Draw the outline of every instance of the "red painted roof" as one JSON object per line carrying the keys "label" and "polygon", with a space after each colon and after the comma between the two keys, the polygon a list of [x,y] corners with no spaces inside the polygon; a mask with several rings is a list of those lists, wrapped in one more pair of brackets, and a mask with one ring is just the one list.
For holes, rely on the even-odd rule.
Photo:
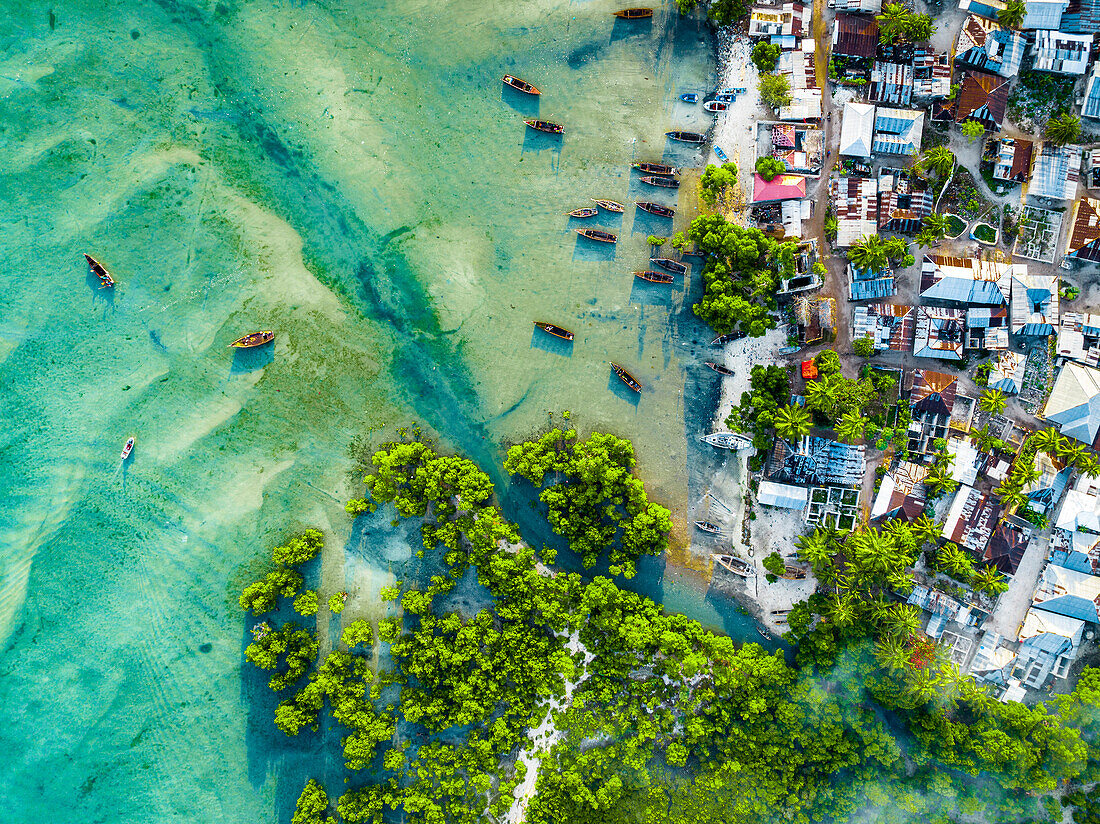
{"label": "red painted roof", "polygon": [[770,181],[766,181],[760,174],[754,174],[754,181],[753,202],[773,201],[804,198],[806,193],[806,181],[804,177],[798,175],[780,174]]}

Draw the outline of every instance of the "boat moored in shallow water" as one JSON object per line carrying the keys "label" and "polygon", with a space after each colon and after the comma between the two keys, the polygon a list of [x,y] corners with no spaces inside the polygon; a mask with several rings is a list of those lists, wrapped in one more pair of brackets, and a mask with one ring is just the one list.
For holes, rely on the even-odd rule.
{"label": "boat moored in shallow water", "polygon": [[705,362],[705,365],[722,375],[729,376],[734,376],[735,372],[724,365],[713,362]]}
{"label": "boat moored in shallow water", "polygon": [[135,438],[131,436],[126,442],[121,452],[121,460],[125,461],[130,455],[135,444]]}
{"label": "boat moored in shallow water", "polygon": [[651,162],[636,162],[632,164],[632,168],[644,174],[665,175],[674,175],[678,173],[678,168],[663,164]]}
{"label": "boat moored in shallow water", "polygon": [[640,382],[623,367],[611,361],[610,365],[615,374],[619,377],[622,382],[635,392],[639,393],[643,390]]}
{"label": "boat moored in shallow water", "polygon": [[715,563],[728,571],[745,578],[754,577],[756,574],[755,567],[744,560],[736,556],[728,554],[717,554],[713,556]]}
{"label": "boat moored in shallow water", "polygon": [[564,130],[564,126],[559,124],[548,121],[536,119],[528,119],[523,121],[528,127],[537,131],[553,134],[562,134]]}
{"label": "boat moored in shallow water", "polygon": [[688,270],[687,266],[675,260],[667,258],[652,258],[651,263],[676,274],[686,274]]}
{"label": "boat moored in shallow water", "polygon": [[667,188],[678,188],[680,184],[675,178],[660,176],[644,176],[640,178],[642,183],[652,186]]}
{"label": "boat moored in shallow water", "polygon": [[89,266],[90,270],[100,281],[100,288],[111,288],[115,286],[115,282],[112,277],[102,265],[88,254],[84,253],[84,256]]}
{"label": "boat moored in shallow water", "polygon": [[675,213],[675,209],[658,203],[643,201],[636,201],[637,207],[642,210],[651,214],[661,217],[673,217]]}
{"label": "boat moored in shallow water", "polygon": [[247,334],[230,344],[230,347],[241,348],[252,348],[260,346],[270,342],[274,339],[275,333],[270,330],[265,330]]}
{"label": "boat moored in shallow water", "polygon": [[567,341],[574,341],[574,333],[564,328],[551,323],[535,321],[534,324],[536,327],[549,334]]}
{"label": "boat moored in shallow water", "polygon": [[652,271],[635,271],[634,276],[644,281],[656,284],[666,285],[674,283],[674,275]]}
{"label": "boat moored in shallow water", "polygon": [[718,432],[702,436],[700,440],[712,446],[737,451],[753,447],[752,439],[739,433],[729,432]]}
{"label": "boat moored in shallow water", "polygon": [[613,15],[619,18],[633,20],[651,18],[653,15],[653,8],[628,8],[614,12]]}
{"label": "boat moored in shallow water", "polygon": [[698,103],[698,94],[694,93],[685,93],[680,95],[680,100],[686,103],[693,104]]}
{"label": "boat moored in shallow water", "polygon": [[720,346],[746,337],[746,333],[740,330],[730,333],[721,335],[715,338],[711,343],[712,346]]}
{"label": "boat moored in shallow water", "polygon": [[579,218],[587,218],[596,216],[598,213],[598,209],[594,207],[580,207],[567,213],[570,217]]}
{"label": "boat moored in shallow water", "polygon": [[697,144],[702,144],[706,140],[705,135],[688,131],[674,130],[665,133],[667,137],[675,141]]}
{"label": "boat moored in shallow water", "polygon": [[600,199],[593,199],[593,201],[600,207],[608,211],[616,213],[622,213],[625,211],[625,207],[620,203],[612,200]]}
{"label": "boat moored in shallow water", "polygon": [[511,75],[505,74],[502,79],[503,83],[519,91],[533,95],[539,95],[542,93],[535,86]]}
{"label": "boat moored in shallow water", "polygon": [[583,237],[591,240],[608,243],[616,243],[618,237],[614,234],[603,230],[586,228],[574,230]]}
{"label": "boat moored in shallow water", "polygon": [[713,113],[725,112],[729,107],[729,103],[724,101],[716,100],[712,100],[710,101],[706,101],[703,105],[704,110]]}

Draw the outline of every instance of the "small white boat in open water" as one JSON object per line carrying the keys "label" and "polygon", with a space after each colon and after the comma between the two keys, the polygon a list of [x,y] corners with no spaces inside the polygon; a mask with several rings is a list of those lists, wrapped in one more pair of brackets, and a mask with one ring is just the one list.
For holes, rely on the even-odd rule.
{"label": "small white boat in open water", "polygon": [[126,442],[123,449],[121,453],[121,460],[125,461],[129,457],[131,453],[135,443],[135,437],[130,437]]}

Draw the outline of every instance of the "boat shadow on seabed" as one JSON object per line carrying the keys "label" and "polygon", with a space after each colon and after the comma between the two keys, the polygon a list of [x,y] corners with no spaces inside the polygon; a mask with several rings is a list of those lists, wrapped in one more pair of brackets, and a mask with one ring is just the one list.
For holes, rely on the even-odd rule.
{"label": "boat shadow on seabed", "polygon": [[540,349],[549,353],[566,357],[572,357],[574,342],[565,340],[561,338],[551,335],[535,327],[531,342],[531,348],[535,348]]}
{"label": "boat shadow on seabed", "polygon": [[254,348],[234,348],[232,361],[230,367],[230,374],[241,374],[253,372],[264,367],[274,361],[274,341]]}
{"label": "boat shadow on seabed", "polygon": [[627,387],[623,382],[613,371],[609,371],[608,390],[614,395],[636,407],[639,405],[641,394]]}
{"label": "boat shadow on seabed", "polygon": [[539,96],[524,93],[506,84],[502,84],[501,98],[502,102],[527,118],[537,118],[539,114]]}

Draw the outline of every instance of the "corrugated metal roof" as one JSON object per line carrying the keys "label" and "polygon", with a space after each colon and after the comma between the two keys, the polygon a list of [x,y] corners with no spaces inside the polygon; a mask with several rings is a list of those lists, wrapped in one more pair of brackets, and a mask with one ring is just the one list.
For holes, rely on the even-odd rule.
{"label": "corrugated metal roof", "polygon": [[1057,146],[1048,141],[1042,142],[1034,161],[1028,186],[1028,195],[1034,197],[1045,197],[1057,200],[1072,200],[1076,194],[1083,154],[1082,146],[1074,144]]}
{"label": "corrugated metal roof", "polygon": [[871,157],[875,120],[875,107],[869,104],[848,102],[844,105],[839,155],[867,158]]}
{"label": "corrugated metal roof", "polygon": [[833,53],[838,55],[874,58],[879,42],[879,25],[875,18],[861,15],[838,13],[835,18],[833,36]]}
{"label": "corrugated metal roof", "polygon": [[758,503],[769,506],[791,509],[803,509],[807,504],[809,491],[808,487],[802,487],[768,481],[762,481],[759,485],[757,492],[757,499]]}
{"label": "corrugated metal roof", "polygon": [[1070,362],[1065,364],[1059,373],[1043,411],[1043,417],[1058,425],[1061,433],[1091,446],[1100,430],[1100,371],[1077,363]]}
{"label": "corrugated metal roof", "polygon": [[1089,55],[1093,39],[1093,35],[1071,34],[1045,29],[1035,32],[1036,40],[1033,48],[1035,60],[1034,69],[1072,75],[1083,75],[1089,66]]}
{"label": "corrugated metal roof", "polygon": [[1073,221],[1067,244],[1066,254],[1081,260],[1100,262],[1100,201],[1085,197],[1078,201],[1074,206]]}

